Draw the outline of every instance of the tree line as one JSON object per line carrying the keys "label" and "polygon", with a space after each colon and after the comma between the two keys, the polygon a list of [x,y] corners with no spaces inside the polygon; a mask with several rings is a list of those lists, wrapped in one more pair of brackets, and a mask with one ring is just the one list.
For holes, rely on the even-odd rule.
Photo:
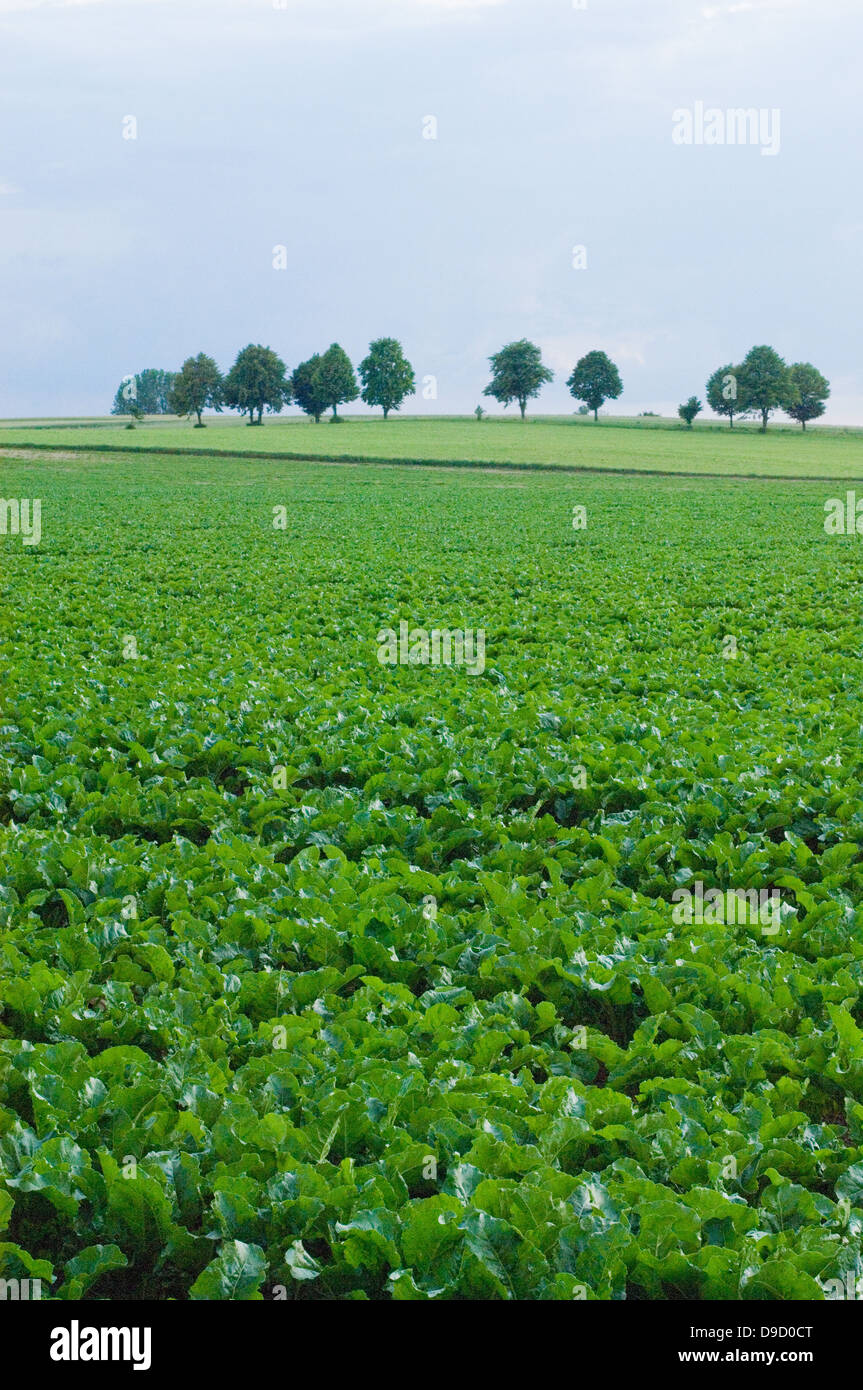
{"label": "tree line", "polygon": [[289,373],[285,363],[272,348],[252,343],[241,350],[229,371],[224,376],[213,358],[204,353],[188,358],[176,374],[149,370],[123,380],[117,390],[111,413],[132,416],[169,413],[197,420],[196,427],[204,428],[202,414],[206,410],[234,409],[249,417],[249,425],[262,425],[264,412],[277,413],[293,402],[318,423],[328,410],[338,423],[338,407],[360,398],[369,406],[382,408],[385,418],[416,390],[415,374],[396,339],[382,338],[373,342],[365,359],[359,364],[359,383],[348,355],[336,342],[324,353],[316,354]]}
{"label": "tree line", "polygon": [[[249,425],[261,425],[265,411],[275,413],[293,402],[317,423],[330,410],[332,422],[339,423],[338,407],[360,398],[370,407],[381,408],[385,419],[416,391],[415,373],[396,338],[374,340],[358,369],[359,381],[347,353],[336,343],[297,366],[291,374],[274,349],[251,344],[241,350],[229,372],[223,376],[213,358],[203,353],[187,359],[177,373],[149,369],[119,384],[111,413],[139,417],[148,414],[172,413],[197,420],[196,427],[203,428],[203,410],[234,409],[249,417]],[[718,367],[706,383],[707,404],[733,427],[735,419],[760,416],[764,432],[771,414],[779,408],[803,426],[824,414],[831,387],[822,374],[808,362],[789,365],[769,346],[754,346],[740,364]],[[483,393],[505,407],[516,402],[524,420],[527,406],[555,376],[543,362],[540,347],[526,339],[508,344],[489,358],[492,378]],[[619,399],[624,389],[618,368],[605,352],[594,349],[579,359],[566,383],[582,414],[593,412],[595,420],[605,402]],[[704,406],[694,395],[679,407],[679,415],[689,428]],[[479,406],[475,414],[480,420],[484,412]]]}
{"label": "tree line", "polygon": [[[732,428],[735,418],[760,417],[762,433],[766,431],[769,417],[778,408],[806,428],[807,421],[823,416],[830,393],[830,385],[826,378],[811,363],[794,363],[789,366],[771,346],[754,346],[739,365],[729,364],[716,369],[706,384],[707,401],[714,413],[727,417]],[[689,427],[703,407],[697,397],[691,397],[679,409],[680,416]]]}

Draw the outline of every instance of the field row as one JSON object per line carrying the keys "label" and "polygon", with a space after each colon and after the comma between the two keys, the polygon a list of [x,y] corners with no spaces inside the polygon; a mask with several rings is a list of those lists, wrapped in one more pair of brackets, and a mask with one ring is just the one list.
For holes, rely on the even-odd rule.
{"label": "field row", "polygon": [[[43,499],[41,543],[3,536],[0,614],[0,1209],[0,1277],[40,1277],[52,1298],[140,1298],[819,1299],[863,1273],[863,957],[861,557],[857,542],[823,532],[823,486],[530,475],[93,455],[3,461],[3,495]],[[483,634],[483,666],[380,659],[404,621],[410,650],[434,632]],[[778,895],[776,918],[679,912],[674,905],[698,887]]]}

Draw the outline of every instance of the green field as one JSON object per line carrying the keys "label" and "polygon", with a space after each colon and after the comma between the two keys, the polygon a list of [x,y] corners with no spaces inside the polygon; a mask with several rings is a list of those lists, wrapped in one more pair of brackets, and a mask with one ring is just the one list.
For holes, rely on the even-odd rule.
{"label": "green field", "polygon": [[325,421],[316,426],[303,417],[268,417],[261,428],[252,428],[231,416],[215,417],[205,430],[196,430],[189,423],[154,418],[133,431],[113,421],[59,425],[45,421],[0,425],[0,448],[11,446],[187,449],[208,452],[240,452],[356,460],[427,461],[558,466],[570,468],[748,476],[863,478],[863,431],[819,428],[806,431],[777,421],[764,436],[748,421],[732,430],[722,423],[698,425],[689,432],[677,422],[643,419],[591,421],[573,417],[544,417],[522,423],[518,419],[495,417],[480,422],[462,418],[348,418],[336,427]]}
{"label": "green field", "polygon": [[[3,497],[42,500],[41,544],[3,534],[0,586],[0,1277],[38,1277],[54,1299],[448,1299],[818,1299],[863,1272],[863,879],[861,551],[858,539],[824,535],[825,484],[535,474],[37,451],[0,461]],[[747,434],[403,422],[341,426],[266,425],[255,443],[383,450],[434,437],[441,454],[656,466],[856,472],[859,442],[824,435]],[[405,620],[413,628],[483,631],[485,667],[380,664],[380,632]],[[776,920],[678,921],[672,894],[695,885],[780,894]],[[253,432],[226,426],[203,436],[214,449]],[[587,529],[573,529],[573,507],[587,507]],[[203,437],[160,426],[159,439]]]}

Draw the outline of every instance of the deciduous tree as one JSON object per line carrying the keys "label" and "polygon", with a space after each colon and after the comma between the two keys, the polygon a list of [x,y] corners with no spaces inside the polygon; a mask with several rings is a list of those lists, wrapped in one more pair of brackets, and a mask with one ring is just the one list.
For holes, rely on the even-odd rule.
{"label": "deciduous tree", "polygon": [[746,409],[761,415],[762,432],[766,432],[769,415],[777,408],[787,408],[796,403],[797,390],[786,363],[772,347],[765,345],[751,348],[740,368],[739,387]]}
{"label": "deciduous tree", "polygon": [[492,380],[482,393],[495,399],[505,407],[512,401],[517,401],[524,421],[527,402],[539,395],[543,386],[553,380],[553,372],[542,363],[540,347],[525,339],[506,345],[489,359],[492,370]]}
{"label": "deciduous tree", "polygon": [[819,418],[825,413],[826,402],[830,395],[830,385],[824,376],[809,363],[796,363],[789,368],[790,376],[796,392],[796,397],[785,406],[786,413],[799,422],[805,431],[808,420]]}
{"label": "deciduous tree", "polygon": [[368,405],[381,407],[386,420],[391,410],[399,410],[405,398],[414,393],[416,385],[414,371],[411,365],[405,358],[401,344],[393,338],[381,338],[371,343],[368,355],[360,364],[359,371],[362,387],[362,399]]}
{"label": "deciduous tree", "polygon": [[350,359],[338,343],[333,343],[322,358],[319,367],[321,388],[327,407],[331,408],[333,422],[338,420],[337,405],[349,403],[357,399],[359,395],[359,389]]}
{"label": "deciduous tree", "polygon": [[201,417],[204,409],[210,408],[221,412],[223,400],[223,379],[215,360],[201,352],[197,357],[191,357],[185,360],[180,371],[174,378],[170,400],[171,410],[181,416],[197,415],[197,427],[204,427]]}
{"label": "deciduous tree", "polygon": [[715,413],[728,417],[732,429],[735,416],[740,416],[746,413],[745,405],[740,394],[740,386],[741,368],[730,364],[719,368],[712,374],[706,385],[706,395],[708,404]]}
{"label": "deciduous tree", "polygon": [[567,384],[571,393],[575,400],[584,402],[594,413],[595,421],[598,417],[598,409],[608,400],[617,400],[622,393],[623,387],[618,369],[604,351],[594,350],[582,357],[576,365]]}
{"label": "deciduous tree", "polygon": [[286,365],[271,348],[260,345],[249,345],[240,351],[234,364],[224,380],[223,395],[225,404],[230,408],[249,414],[249,424],[261,425],[264,409],[277,414],[291,399],[291,386],[286,377]]}
{"label": "deciduous tree", "polygon": [[322,359],[320,354],[314,354],[311,358],[300,364],[295,370],[291,378],[293,400],[306,414],[314,418],[315,423],[319,423],[322,416],[328,405],[320,370]]}
{"label": "deciduous tree", "polygon": [[117,389],[112,407],[111,414],[122,415],[130,415],[134,413],[132,407],[136,404],[140,415],[170,414],[170,395],[174,378],[173,373],[160,369],[146,369],[132,376],[124,378]]}

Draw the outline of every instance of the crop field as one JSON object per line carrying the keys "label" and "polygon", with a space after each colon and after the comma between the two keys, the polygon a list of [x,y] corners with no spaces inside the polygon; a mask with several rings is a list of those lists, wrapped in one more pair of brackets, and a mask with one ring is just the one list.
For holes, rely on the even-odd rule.
{"label": "crop field", "polygon": [[[63,451],[73,432],[55,431],[58,452],[0,458],[3,498],[41,500],[41,540],[0,534],[0,1278],[38,1278],[48,1299],[820,1300],[863,1276],[863,657],[861,540],[824,532],[825,483],[528,473]],[[518,458],[674,468],[855,476],[861,445],[826,434],[671,432],[464,423],[422,426],[446,459]],[[206,440],[206,447],[315,447],[399,454],[413,423],[115,431],[122,442]],[[35,438],[22,427],[2,430],[2,443]],[[462,634],[440,662],[440,632]]]}
{"label": "crop field", "polygon": [[270,416],[256,429],[228,416],[214,416],[203,431],[175,419],[154,418],[132,430],[115,421],[60,426],[46,421],[0,425],[0,446],[31,446],[81,449],[188,450],[206,453],[231,452],[357,460],[427,461],[557,466],[594,470],[813,478],[860,478],[863,474],[863,430],[816,428],[804,432],[788,422],[772,422],[765,436],[750,422],[737,423],[733,431],[725,423],[699,424],[687,431],[679,421],[634,418],[594,422],[573,416],[519,420],[495,415],[480,422],[462,418],[345,418],[335,427],[326,420],[316,425],[302,417]]}

